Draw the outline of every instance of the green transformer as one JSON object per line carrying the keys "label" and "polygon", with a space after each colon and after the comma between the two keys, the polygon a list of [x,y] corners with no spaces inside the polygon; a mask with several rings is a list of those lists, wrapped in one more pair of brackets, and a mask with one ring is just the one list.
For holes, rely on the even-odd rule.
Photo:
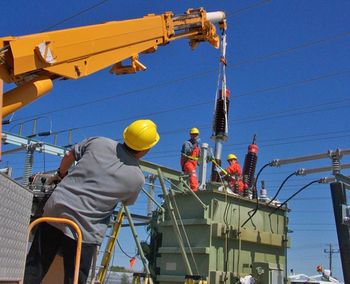
{"label": "green transformer", "polygon": [[[156,283],[166,284],[185,283],[185,278],[189,273],[188,264],[186,267],[186,256],[194,279],[198,276],[209,284],[225,283],[227,284],[240,283],[240,277],[254,277],[255,283],[272,284],[286,283],[287,249],[290,245],[287,235],[288,229],[287,208],[275,210],[277,205],[269,205],[236,195],[228,194],[222,191],[217,190],[218,184],[208,184],[207,189],[196,193],[197,198],[189,192],[170,192],[169,198],[165,198],[163,206],[165,210],[155,212],[150,226],[151,234],[150,250],[147,254],[152,275]],[[256,213],[242,228],[242,225],[256,209],[258,209]],[[175,216],[176,222],[172,220],[171,215]],[[171,201],[172,209],[168,209]],[[180,242],[182,242],[183,250],[181,250]]]}

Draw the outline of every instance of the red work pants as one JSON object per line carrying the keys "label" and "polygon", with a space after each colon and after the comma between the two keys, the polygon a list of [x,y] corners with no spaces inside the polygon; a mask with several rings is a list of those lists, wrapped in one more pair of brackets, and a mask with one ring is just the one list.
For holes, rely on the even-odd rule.
{"label": "red work pants", "polygon": [[195,165],[190,161],[184,163],[183,168],[184,173],[189,175],[189,181],[190,187],[195,193],[198,189],[198,180],[196,172],[196,165]]}

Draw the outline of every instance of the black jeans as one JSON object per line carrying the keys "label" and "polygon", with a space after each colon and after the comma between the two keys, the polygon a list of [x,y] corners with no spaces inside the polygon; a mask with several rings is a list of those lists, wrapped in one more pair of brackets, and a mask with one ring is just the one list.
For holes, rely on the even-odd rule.
{"label": "black jeans", "polygon": [[[46,223],[41,223],[38,227],[34,237],[33,243],[27,256],[24,280],[24,284],[39,284],[46,274],[58,251],[61,251],[63,257],[64,267],[64,284],[69,284],[73,283],[74,276],[75,258],[77,242],[63,234],[63,232],[52,226]],[[95,248],[95,245],[89,244],[83,244],[82,248],[79,275],[79,284],[85,284],[87,280]]]}

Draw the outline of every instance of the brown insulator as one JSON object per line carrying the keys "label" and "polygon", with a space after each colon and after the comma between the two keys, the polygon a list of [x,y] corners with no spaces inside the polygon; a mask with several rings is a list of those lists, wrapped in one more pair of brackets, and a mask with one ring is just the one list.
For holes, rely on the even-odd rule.
{"label": "brown insulator", "polygon": [[[246,189],[248,192],[248,190],[252,192],[253,194],[253,198],[256,198],[256,188],[254,188],[253,189],[255,180],[254,176],[258,157],[257,154],[259,150],[258,146],[256,144],[256,135],[254,135],[252,145],[251,143],[248,147],[248,151],[245,157],[244,165],[243,170],[243,180],[246,185]],[[245,194],[248,195],[247,191]]]}
{"label": "brown insulator", "polygon": [[228,89],[226,89],[226,95],[223,96],[222,90],[219,91],[219,95],[217,100],[216,103],[216,107],[215,118],[213,128],[213,136],[218,137],[227,137],[226,128],[226,117],[228,116],[229,106],[229,101],[230,93]]}

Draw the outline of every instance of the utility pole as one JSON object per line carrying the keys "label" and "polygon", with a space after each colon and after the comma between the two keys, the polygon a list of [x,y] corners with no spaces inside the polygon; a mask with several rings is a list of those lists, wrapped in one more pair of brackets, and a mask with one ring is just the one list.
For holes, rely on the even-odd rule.
{"label": "utility pole", "polygon": [[329,255],[329,269],[331,273],[332,276],[332,258],[333,254],[338,253],[339,253],[339,249],[334,249],[332,248],[332,244],[329,244],[329,249],[324,249],[324,253],[330,254]]}

